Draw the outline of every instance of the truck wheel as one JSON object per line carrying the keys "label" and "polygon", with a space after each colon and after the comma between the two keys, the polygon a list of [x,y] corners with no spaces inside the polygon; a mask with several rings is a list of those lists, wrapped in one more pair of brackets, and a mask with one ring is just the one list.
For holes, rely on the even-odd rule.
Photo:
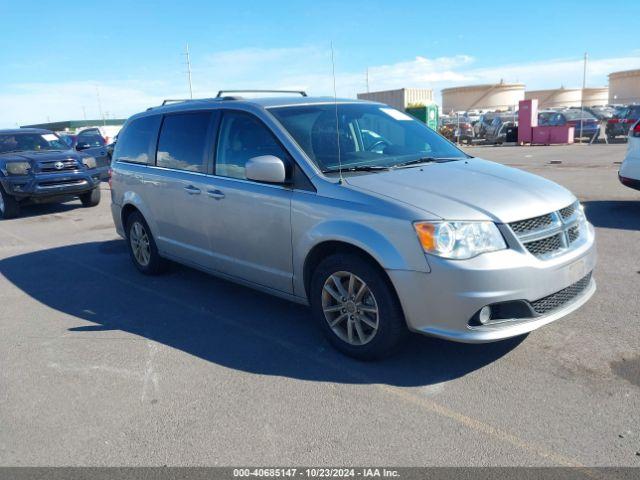
{"label": "truck wheel", "polygon": [[98,205],[100,201],[101,195],[100,188],[96,187],[89,192],[83,194],[79,196],[82,203],[83,207],[93,207]]}
{"label": "truck wheel", "polygon": [[137,269],[142,273],[148,275],[154,275],[159,274],[165,271],[167,266],[167,261],[160,256],[154,239],[148,226],[142,215],[138,212],[134,212],[128,217],[126,225],[126,232],[128,249],[132,260]]}
{"label": "truck wheel", "polygon": [[5,219],[17,218],[20,214],[20,206],[18,201],[12,196],[6,193],[0,185],[0,218]]}
{"label": "truck wheel", "polygon": [[407,332],[406,325],[401,307],[392,286],[380,268],[358,255],[345,253],[332,255],[323,260],[314,271],[310,288],[310,302],[313,313],[323,332],[334,347],[346,355],[363,360],[372,360],[390,355],[401,343]]}

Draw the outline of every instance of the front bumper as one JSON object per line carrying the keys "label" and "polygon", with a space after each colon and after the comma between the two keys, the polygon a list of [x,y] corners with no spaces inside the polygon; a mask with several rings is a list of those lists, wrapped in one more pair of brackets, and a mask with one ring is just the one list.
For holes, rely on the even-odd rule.
{"label": "front bumper", "polygon": [[27,176],[4,177],[0,178],[3,187],[7,193],[18,198],[39,198],[81,194],[91,190],[99,185],[101,173],[96,169],[83,171],[64,173],[43,174],[39,173]]}
{"label": "front bumper", "polygon": [[453,261],[429,256],[430,273],[394,270],[387,271],[398,295],[410,330],[465,343],[482,343],[504,339],[524,334],[565,316],[579,308],[594,294],[597,285],[593,279],[579,295],[556,309],[542,315],[523,318],[506,319],[494,324],[471,326],[470,321],[483,306],[506,302],[523,300],[527,302],[533,302],[558,292],[574,284],[594,270],[597,257],[593,232],[593,227],[589,226],[590,235],[588,241],[558,257],[542,261],[528,253],[511,249],[484,254],[469,260]]}

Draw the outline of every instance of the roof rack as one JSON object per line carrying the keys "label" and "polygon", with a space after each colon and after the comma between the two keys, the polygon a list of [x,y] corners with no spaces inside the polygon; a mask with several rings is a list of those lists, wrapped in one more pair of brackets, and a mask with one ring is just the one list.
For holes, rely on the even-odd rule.
{"label": "roof rack", "polygon": [[175,103],[186,102],[194,100],[195,99],[166,99],[162,102],[162,106],[164,106],[171,103]]}
{"label": "roof rack", "polygon": [[307,92],[300,90],[220,90],[215,98],[223,97],[227,93],[279,93],[298,94],[304,97],[307,97]]}

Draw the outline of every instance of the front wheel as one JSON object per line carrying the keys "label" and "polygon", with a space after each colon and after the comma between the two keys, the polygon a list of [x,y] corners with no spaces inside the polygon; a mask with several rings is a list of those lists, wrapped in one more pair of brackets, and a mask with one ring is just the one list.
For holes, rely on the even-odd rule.
{"label": "front wheel", "polygon": [[331,344],[344,354],[363,360],[370,360],[388,356],[400,345],[407,332],[404,316],[392,286],[381,269],[361,256],[353,254],[335,254],[323,260],[315,270],[311,282],[310,301],[314,316]]}
{"label": "front wheel", "polygon": [[17,218],[20,214],[20,207],[19,203],[16,198],[6,193],[0,185],[0,218],[5,219]]}
{"label": "front wheel", "polygon": [[89,192],[83,194],[79,196],[82,203],[83,207],[93,207],[98,205],[100,201],[101,195],[100,188],[96,187]]}

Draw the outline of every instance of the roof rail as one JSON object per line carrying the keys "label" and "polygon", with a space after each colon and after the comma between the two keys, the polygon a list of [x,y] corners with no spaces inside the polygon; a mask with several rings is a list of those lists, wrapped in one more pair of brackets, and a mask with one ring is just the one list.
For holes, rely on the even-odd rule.
{"label": "roof rail", "polygon": [[225,93],[287,93],[292,94],[290,93],[298,94],[304,97],[307,97],[307,92],[300,90],[220,90],[215,98],[223,97]]}
{"label": "roof rail", "polygon": [[194,99],[166,99],[162,102],[162,106],[164,106],[171,103],[178,103],[191,101]]}

